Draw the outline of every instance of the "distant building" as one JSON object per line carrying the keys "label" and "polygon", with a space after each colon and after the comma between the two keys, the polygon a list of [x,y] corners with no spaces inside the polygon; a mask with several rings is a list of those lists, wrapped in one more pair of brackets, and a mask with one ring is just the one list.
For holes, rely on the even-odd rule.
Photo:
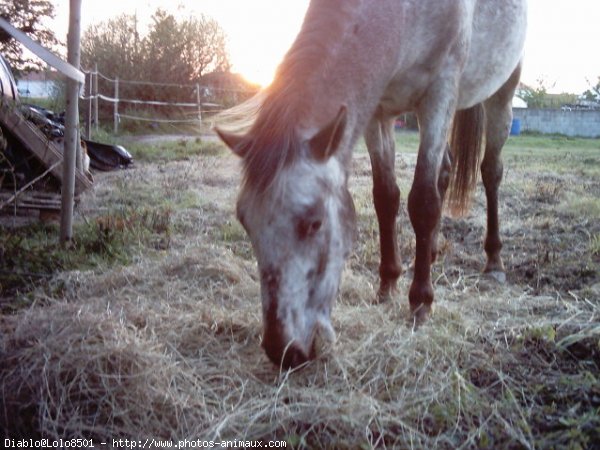
{"label": "distant building", "polygon": [[20,96],[32,98],[48,98],[54,95],[61,79],[60,75],[56,72],[52,71],[45,71],[43,72],[32,72],[16,80],[17,82],[17,86]]}
{"label": "distant building", "polygon": [[524,100],[517,96],[514,96],[512,102],[512,107],[515,108],[526,108],[529,106],[528,105]]}

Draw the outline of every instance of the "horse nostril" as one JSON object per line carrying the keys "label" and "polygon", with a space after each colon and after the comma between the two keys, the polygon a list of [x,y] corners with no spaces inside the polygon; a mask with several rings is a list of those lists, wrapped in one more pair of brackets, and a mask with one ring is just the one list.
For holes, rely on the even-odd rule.
{"label": "horse nostril", "polygon": [[283,358],[281,362],[282,369],[292,369],[297,367],[308,361],[308,356],[297,345],[293,344],[284,349]]}
{"label": "horse nostril", "polygon": [[[275,295],[270,298],[270,303],[266,310],[264,317],[265,323],[262,345],[268,357],[275,365],[284,369],[295,368],[307,361],[310,358],[298,343],[289,337],[285,331],[283,325],[277,320],[277,299]],[[271,277],[266,277],[267,286],[272,282]],[[269,292],[269,295],[273,294]]]}
{"label": "horse nostril", "polygon": [[279,345],[264,345],[264,348],[268,357],[275,365],[284,369],[293,369],[308,361],[309,357],[297,344],[293,343],[283,347]]}

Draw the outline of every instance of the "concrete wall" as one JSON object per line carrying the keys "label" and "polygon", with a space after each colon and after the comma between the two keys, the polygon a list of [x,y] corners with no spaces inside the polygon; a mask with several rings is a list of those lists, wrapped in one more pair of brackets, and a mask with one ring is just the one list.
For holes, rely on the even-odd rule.
{"label": "concrete wall", "polygon": [[19,93],[22,97],[45,98],[52,97],[55,91],[55,87],[56,83],[53,81],[25,80],[17,80],[17,85]]}
{"label": "concrete wall", "polygon": [[576,110],[566,111],[554,109],[529,109],[513,108],[513,117],[520,120],[521,124],[521,132],[528,131],[532,131],[547,134],[557,133],[569,136],[594,137],[592,138],[600,137],[600,111],[584,110]]}

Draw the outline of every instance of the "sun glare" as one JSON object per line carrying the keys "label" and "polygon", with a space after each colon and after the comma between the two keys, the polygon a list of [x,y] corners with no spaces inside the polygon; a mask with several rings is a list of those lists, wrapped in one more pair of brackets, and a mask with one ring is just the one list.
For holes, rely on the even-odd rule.
{"label": "sun glare", "polygon": [[208,0],[195,7],[197,11],[209,15],[219,22],[227,34],[232,65],[232,70],[239,73],[249,81],[266,87],[272,80],[278,65],[291,45],[299,30],[308,5],[308,0],[295,0],[291,1],[269,0],[238,1],[234,0]]}
{"label": "sun glare", "polygon": [[244,58],[237,59],[234,68],[234,70],[240,73],[248,82],[259,85],[262,87],[266,87],[273,81],[277,66],[281,56],[278,52],[265,53],[261,55],[261,57],[248,60],[244,60]]}
{"label": "sun glare", "polygon": [[[111,18],[123,13],[137,14],[141,24],[149,23],[151,15],[158,7],[182,14],[203,14],[216,20],[226,33],[228,40],[228,48],[233,72],[239,73],[250,82],[266,86],[272,81],[277,67],[299,31],[309,0],[204,0],[200,2],[190,2],[183,7],[166,8],[164,0],[106,0],[102,2],[93,2],[89,0],[82,0],[82,29],[93,23]],[[64,29],[66,35],[68,20],[68,2],[60,2],[57,8],[57,20],[60,28]]]}
{"label": "sun glare", "polygon": [[[249,81],[265,86],[271,82],[277,67],[299,31],[309,0],[204,0],[197,2],[187,2],[184,7],[166,5],[165,0],[105,0],[101,2],[82,0],[82,25],[83,29],[95,22],[105,20],[123,13],[138,14],[140,21],[149,23],[151,15],[158,7],[185,14],[204,14],[216,20],[228,35],[228,47],[233,71],[239,73]],[[556,81],[555,91],[570,91],[578,93],[589,87],[589,82],[595,82],[600,72],[600,60],[591,58],[593,43],[598,41],[600,30],[592,25],[600,10],[600,3],[590,0],[572,0],[566,3],[559,0],[530,0],[530,18],[523,81],[532,84],[541,77],[553,86]],[[66,40],[69,1],[56,2],[57,16],[57,29],[65,32],[58,39]],[[555,33],[558,28],[562,33]]]}

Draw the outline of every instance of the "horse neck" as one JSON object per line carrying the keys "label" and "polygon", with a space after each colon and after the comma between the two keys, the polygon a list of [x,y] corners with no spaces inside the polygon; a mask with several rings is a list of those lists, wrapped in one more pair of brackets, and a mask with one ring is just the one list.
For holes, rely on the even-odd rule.
{"label": "horse neck", "polygon": [[[390,23],[390,8],[395,5],[395,0],[379,0],[378,7],[374,8],[365,0],[346,0],[342,2],[331,0],[312,0],[300,33],[278,69],[275,80],[261,99],[258,115],[251,130],[256,148],[277,149],[276,151],[251,151],[251,157],[245,159],[247,179],[260,187],[269,178],[258,175],[269,167],[268,172],[278,172],[281,167],[301,157],[301,142],[311,138],[334,119],[342,106],[346,106],[348,112],[346,129],[336,156],[348,173],[353,147],[375,110],[395,63],[388,55],[392,53],[393,44],[398,42]],[[380,41],[383,37],[386,41],[383,45]]]}
{"label": "horse neck", "polygon": [[288,81],[296,80],[300,85],[303,79],[297,77],[301,75],[310,76],[313,71],[328,70],[326,66],[327,62],[343,41],[348,29],[353,26],[356,17],[360,12],[364,0],[346,0],[342,2],[335,0],[312,0],[309,6],[301,29],[295,41],[278,69],[277,78]]}
{"label": "horse neck", "polygon": [[294,110],[295,120],[309,129],[309,133],[315,131],[312,127],[320,127],[329,121],[334,117],[342,103],[347,103],[346,99],[322,94],[331,80],[339,78],[336,62],[343,45],[348,42],[347,35],[351,32],[362,9],[364,0],[312,0],[300,32],[278,69],[274,83],[270,88],[271,96],[276,102]]}

